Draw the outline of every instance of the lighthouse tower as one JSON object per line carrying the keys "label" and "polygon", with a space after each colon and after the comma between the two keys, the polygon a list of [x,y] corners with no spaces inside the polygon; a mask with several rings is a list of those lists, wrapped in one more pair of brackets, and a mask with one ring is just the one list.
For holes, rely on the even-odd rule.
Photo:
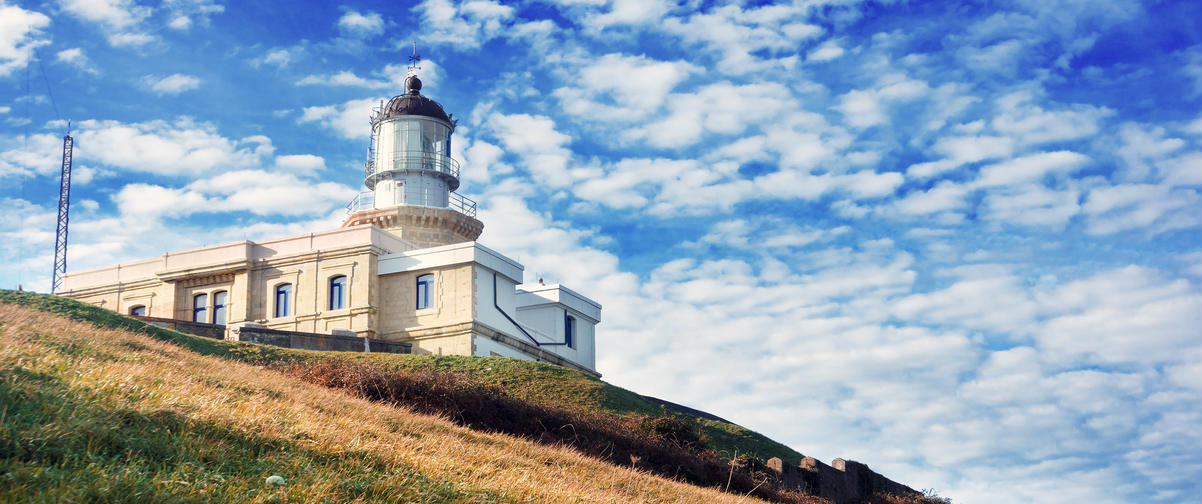
{"label": "lighthouse tower", "polygon": [[477,203],[454,192],[460,187],[459,164],[451,156],[451,141],[456,122],[437,102],[421,95],[422,83],[416,74],[416,67],[410,66],[405,93],[394,97],[375,111],[371,119],[372,134],[365,171],[364,185],[368,189],[348,205],[348,216],[341,227],[365,224],[375,224],[420,247],[428,247],[473,241],[481,234],[483,224],[475,218]]}

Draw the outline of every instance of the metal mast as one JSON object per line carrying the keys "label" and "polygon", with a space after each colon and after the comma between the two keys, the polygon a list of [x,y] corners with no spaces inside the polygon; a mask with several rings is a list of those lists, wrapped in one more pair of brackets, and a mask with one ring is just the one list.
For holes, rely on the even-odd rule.
{"label": "metal mast", "polygon": [[70,134],[70,123],[68,122],[67,134],[63,138],[63,151],[57,225],[54,266],[51,293],[57,292],[61,286],[62,280],[60,275],[66,272],[66,256],[68,231],[69,209],[70,185],[73,149],[73,139]]}

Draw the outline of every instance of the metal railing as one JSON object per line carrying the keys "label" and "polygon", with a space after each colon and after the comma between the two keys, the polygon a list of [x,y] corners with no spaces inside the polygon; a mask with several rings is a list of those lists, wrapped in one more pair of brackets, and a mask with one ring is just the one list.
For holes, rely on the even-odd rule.
{"label": "metal railing", "polygon": [[378,173],[385,171],[424,170],[439,172],[458,179],[460,174],[460,165],[456,160],[442,153],[425,151],[394,151],[392,166],[378,171],[373,158],[369,158],[365,165],[365,179],[370,179]]}
{"label": "metal railing", "polygon": [[[418,189],[404,191],[402,200],[396,205],[416,206],[438,208],[446,208],[474,218],[477,214],[477,203],[469,198],[453,192],[449,192],[445,201],[440,197],[442,192]],[[375,193],[371,191],[366,191],[358,193],[346,206],[346,215],[360,211],[374,208]]]}

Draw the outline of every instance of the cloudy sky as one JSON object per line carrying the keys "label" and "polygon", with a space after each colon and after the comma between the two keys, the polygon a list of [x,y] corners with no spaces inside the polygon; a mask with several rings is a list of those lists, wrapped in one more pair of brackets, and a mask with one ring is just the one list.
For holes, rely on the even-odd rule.
{"label": "cloudy sky", "polygon": [[424,91],[460,119],[453,151],[464,167],[462,193],[480,202],[484,243],[525,263],[527,278],[563,282],[603,303],[598,366],[610,382],[717,413],[824,460],[855,458],[900,481],[964,502],[1199,502],[1202,490],[1202,7],[1197,1],[1039,0],[967,4],[838,0],[766,5],[665,0],[426,0],[419,2],[267,2],[84,0],[49,2],[0,0],[0,197],[3,201],[0,284],[47,291],[52,261],[61,139],[70,118],[76,142],[69,267],[74,270],[158,255],[167,250],[333,228],[360,187],[372,105],[400,92],[413,40],[422,56]]}

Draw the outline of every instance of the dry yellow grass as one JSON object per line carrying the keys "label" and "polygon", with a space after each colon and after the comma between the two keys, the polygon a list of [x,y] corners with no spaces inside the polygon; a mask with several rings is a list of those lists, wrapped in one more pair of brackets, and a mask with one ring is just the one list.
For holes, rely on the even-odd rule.
{"label": "dry yellow grass", "polygon": [[[389,466],[410,467],[425,478],[453,489],[454,501],[577,502],[585,503],[648,502],[761,502],[753,499],[680,483],[591,459],[565,448],[548,447],[508,436],[476,432],[454,425],[448,421],[362,400],[320,387],[297,382],[281,374],[248,365],[204,356],[132,332],[100,328],[16,305],[0,304],[0,375],[12,376],[50,376],[62,383],[71,396],[100,398],[107,407],[135,411],[150,416],[167,413],[197,424],[217,426],[235,434],[282,441],[334,460],[369,458]],[[281,467],[276,471],[290,482],[276,494],[248,493],[247,501],[321,502],[331,496],[347,495],[342,478],[363,478],[363,473],[316,471],[312,474],[303,467]],[[241,480],[221,483],[257,489],[269,473],[233,475]],[[404,495],[381,476],[381,481],[373,481],[372,496]],[[181,490],[203,498],[204,486],[181,480]]]}

